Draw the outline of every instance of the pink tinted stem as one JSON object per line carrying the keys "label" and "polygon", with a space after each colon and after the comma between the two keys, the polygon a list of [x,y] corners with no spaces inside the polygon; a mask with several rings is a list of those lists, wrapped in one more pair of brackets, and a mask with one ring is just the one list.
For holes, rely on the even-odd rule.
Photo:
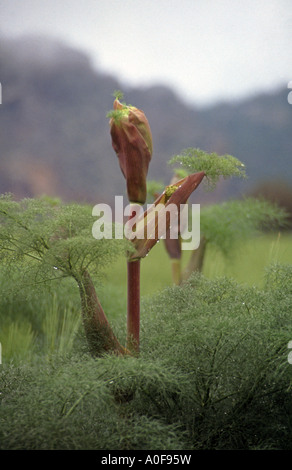
{"label": "pink tinted stem", "polygon": [[127,317],[127,347],[131,352],[135,353],[139,353],[140,335],[140,259],[133,261],[128,261],[127,264],[128,286],[128,294]]}

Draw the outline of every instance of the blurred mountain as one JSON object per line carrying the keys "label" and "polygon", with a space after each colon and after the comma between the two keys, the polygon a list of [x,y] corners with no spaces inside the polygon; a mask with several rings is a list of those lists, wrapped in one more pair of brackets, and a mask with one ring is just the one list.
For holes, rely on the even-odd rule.
{"label": "blurred mountain", "polygon": [[214,151],[220,154],[232,154],[245,163],[249,179],[243,182],[237,180],[225,181],[211,194],[207,194],[200,188],[200,196],[204,201],[221,200],[247,192],[259,182],[276,179],[285,181],[290,186],[292,181],[292,139],[291,135],[292,107],[287,100],[288,91],[285,86],[273,94],[262,94],[243,101],[216,104],[207,108],[198,108],[185,104],[170,87],[154,86],[146,88],[132,88],[121,85],[118,79],[95,69],[87,55],[56,40],[39,37],[26,37],[15,39],[2,38],[0,52],[0,81],[2,85],[2,103],[0,107],[0,193],[11,192],[18,197],[29,197],[43,194],[60,197],[65,200],[86,201],[92,203],[113,202],[115,195],[125,195],[125,182],[119,168],[118,161],[112,148],[106,114],[112,107],[114,90],[122,89],[126,101],[144,110],[149,120],[153,135],[154,152],[149,170],[149,179],[161,180],[167,185],[172,174],[167,161],[174,155],[189,147],[198,147],[209,152]]}

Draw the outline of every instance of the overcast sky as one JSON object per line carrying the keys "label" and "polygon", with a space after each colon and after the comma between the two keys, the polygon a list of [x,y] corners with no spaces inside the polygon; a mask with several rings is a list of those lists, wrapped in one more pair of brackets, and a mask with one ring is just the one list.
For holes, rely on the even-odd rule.
{"label": "overcast sky", "polygon": [[269,90],[281,85],[286,86],[292,79],[292,0],[0,0],[0,33],[11,36],[18,36],[24,33],[39,33],[53,36],[88,52],[96,66],[135,86],[160,83],[169,85],[187,100],[200,104],[210,104],[222,99],[226,100],[237,99],[256,92]]}

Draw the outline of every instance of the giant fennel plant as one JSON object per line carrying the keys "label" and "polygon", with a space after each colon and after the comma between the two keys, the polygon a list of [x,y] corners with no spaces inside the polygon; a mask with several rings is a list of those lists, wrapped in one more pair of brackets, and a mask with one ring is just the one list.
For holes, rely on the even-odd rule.
{"label": "giant fennel plant", "polygon": [[[45,199],[25,199],[17,203],[10,195],[3,195],[0,200],[0,253],[3,269],[8,270],[13,266],[22,263],[26,272],[23,287],[48,281],[57,282],[66,277],[70,277],[77,283],[80,299],[83,324],[90,351],[94,355],[99,355],[105,352],[114,352],[118,354],[135,354],[139,353],[140,333],[140,263],[161,237],[156,222],[151,226],[150,235],[148,229],[156,209],[166,208],[171,204],[176,205],[179,214],[181,204],[186,204],[191,194],[205,178],[215,184],[219,177],[245,176],[244,165],[234,157],[228,156],[219,157],[215,154],[210,155],[196,151],[195,155],[184,155],[175,159],[187,160],[188,174],[166,186],[153,203],[136,222],[137,236],[129,240],[106,239],[96,240],[92,235],[92,211],[89,207],[76,204],[54,203]],[[120,167],[126,181],[128,199],[133,206],[133,210],[146,202],[147,192],[147,175],[153,152],[152,137],[150,126],[144,112],[133,106],[129,106],[119,100],[116,95],[112,111],[108,115],[113,148],[118,158]],[[125,254],[128,270],[127,345],[121,345],[109,323],[98,297],[93,280],[93,275],[98,278],[106,265],[121,253]],[[166,238],[170,223],[168,219],[163,236]]]}

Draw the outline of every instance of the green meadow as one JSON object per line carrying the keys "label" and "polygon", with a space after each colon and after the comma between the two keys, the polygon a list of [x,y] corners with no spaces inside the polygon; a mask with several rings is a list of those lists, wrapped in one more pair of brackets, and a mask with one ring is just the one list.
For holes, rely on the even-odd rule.
{"label": "green meadow", "polygon": [[[222,276],[230,277],[240,283],[246,284],[250,286],[254,285],[261,287],[264,281],[265,268],[271,263],[288,264],[292,264],[292,235],[289,233],[276,233],[261,235],[239,243],[231,251],[228,257],[224,256],[222,252],[210,246],[207,250],[206,257],[203,268],[203,275],[210,279]],[[163,243],[162,239],[152,250],[150,254],[142,260],[141,269],[141,294],[145,296],[152,295],[160,290],[172,285],[172,279],[170,262]],[[106,271],[106,283],[115,285],[121,288],[121,292],[125,292],[127,284],[126,271],[126,264],[124,259],[119,259],[110,269]],[[186,265],[190,255],[190,251],[184,250],[182,256],[182,261],[183,269]]]}

